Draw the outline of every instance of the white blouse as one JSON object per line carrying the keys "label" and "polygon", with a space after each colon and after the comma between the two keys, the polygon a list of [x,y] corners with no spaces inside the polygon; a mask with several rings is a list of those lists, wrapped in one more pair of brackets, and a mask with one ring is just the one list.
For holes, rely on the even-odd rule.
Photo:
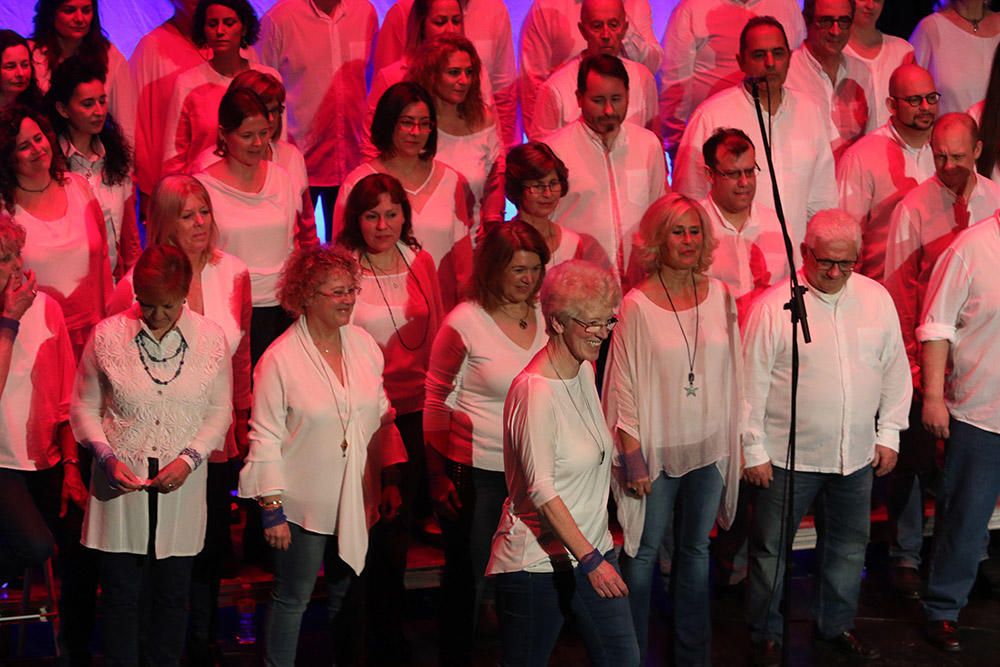
{"label": "white blouse", "polygon": [[[698,306],[675,313],[656,304],[638,288],[627,293],[621,308],[621,322],[612,339],[603,397],[609,426],[616,435],[619,429],[639,441],[652,481],[662,473],[674,478],[715,463],[727,486],[720,512],[720,524],[729,526],[735,513],[740,470],[741,346],[736,305],[727,287],[715,278],[708,278],[708,294]],[[621,469],[617,467],[613,487],[626,540],[626,552],[633,555],[641,537],[646,500],[625,494],[628,479],[620,479]],[[678,316],[694,353],[695,395],[689,395],[689,352],[677,323]]]}
{"label": "white blouse", "polygon": [[481,210],[484,204],[488,204],[491,193],[487,191],[487,187],[492,187],[491,178],[503,173],[505,159],[497,125],[492,124],[476,132],[461,136],[450,135],[438,127],[438,141],[435,159],[449,166],[464,176],[471,190],[475,204],[472,218],[475,224],[480,225],[491,216],[502,214],[502,211]]}
{"label": "white blouse", "polygon": [[562,500],[584,537],[603,554],[614,547],[608,527],[608,501],[613,443],[602,417],[592,364],[584,363],[575,377],[563,380],[547,378],[524,370],[513,381],[504,406],[504,461],[509,496],[504,505],[499,525],[493,538],[491,559],[487,567],[487,575],[518,571],[553,572],[555,562],[569,562],[576,566],[576,560],[540,514],[539,508],[557,497]]}
{"label": "white blouse", "polygon": [[[224,334],[213,322],[184,308],[174,328],[159,341],[148,331],[137,305],[127,311],[103,320],[95,329],[80,362],[69,416],[75,437],[83,444],[104,443],[141,479],[149,478],[147,458],[159,458],[161,470],[179,457],[194,468],[183,486],[174,493],[160,495],[155,543],[155,557],[194,556],[202,549],[206,517],[206,466],[197,466],[182,450],[189,447],[204,459],[221,446],[232,419],[231,372]],[[149,532],[147,494],[143,491],[125,493],[112,489],[99,465],[94,462],[89,502],[85,515],[82,541],[85,546],[107,552],[146,554]],[[168,380],[177,366],[173,356],[177,350],[181,363],[175,379],[164,384],[153,383],[152,377]],[[188,345],[186,351],[179,347],[183,341]],[[149,352],[141,357],[140,346]],[[169,360],[157,363],[152,357]]]}
{"label": "white blouse", "polygon": [[396,430],[390,423],[395,416],[382,387],[383,359],[377,343],[360,328],[350,324],[341,327],[344,384],[330,368],[311,338],[304,315],[269,347],[256,366],[249,454],[240,475],[239,496],[249,498],[281,493],[287,520],[311,532],[338,536],[339,556],[358,573],[363,570],[368,541],[367,528],[377,520],[379,497],[378,475],[382,467],[407,460]]}

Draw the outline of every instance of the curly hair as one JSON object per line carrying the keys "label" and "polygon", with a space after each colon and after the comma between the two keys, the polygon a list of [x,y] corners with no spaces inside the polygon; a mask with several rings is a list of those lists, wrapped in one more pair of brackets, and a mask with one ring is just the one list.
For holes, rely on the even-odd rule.
{"label": "curly hair", "polygon": [[571,319],[579,316],[587,305],[595,303],[613,310],[617,309],[622,299],[622,294],[620,284],[610,271],[584,260],[570,260],[561,263],[551,269],[543,282],[540,293],[540,304],[546,324],[546,333],[551,336],[556,334],[551,325],[554,319],[564,325]]}
{"label": "curly hair", "polygon": [[31,48],[27,40],[15,31],[7,29],[0,29],[0,56],[10,48],[21,46],[25,48],[31,74],[28,86],[18,97],[15,103],[37,108],[41,104],[42,94],[38,87],[34,63],[31,54]]}
{"label": "curly hair", "polygon": [[492,226],[475,249],[472,275],[468,291],[470,299],[476,302],[489,312],[503,303],[502,282],[506,267],[510,264],[516,252],[521,250],[536,254],[539,258],[542,266],[538,281],[526,302],[533,306],[545,275],[545,268],[550,258],[550,252],[542,235],[533,227],[525,222],[515,220],[509,222]]}
{"label": "curly hair", "polygon": [[400,240],[416,252],[422,248],[412,233],[412,210],[403,186],[395,177],[380,172],[363,177],[352,189],[347,199],[344,215],[344,225],[337,238],[337,243],[355,252],[365,251],[367,246],[361,230],[361,218],[364,213],[377,207],[382,194],[388,195],[391,202],[401,207],[404,221],[400,233]]}
{"label": "curly hair", "polygon": [[356,286],[360,279],[360,266],[349,250],[338,246],[322,245],[313,247],[305,247],[295,251],[286,261],[280,275],[277,292],[278,299],[283,308],[294,317],[302,315],[309,300],[315,296],[321,285],[330,275],[339,271],[348,275]]}
{"label": "curly hair", "polygon": [[237,16],[243,26],[243,33],[240,44],[240,48],[246,48],[256,43],[259,37],[260,29],[259,19],[252,5],[246,0],[199,0],[192,19],[192,40],[198,47],[204,47],[208,41],[205,32],[205,24],[208,6],[217,5],[231,9]]}
{"label": "curly hair", "polygon": [[[61,59],[62,54],[55,26],[55,17],[58,10],[68,0],[39,0],[36,6],[36,13],[34,17],[34,31],[32,38],[37,45],[44,48],[50,71],[54,69]],[[89,30],[82,40],[76,53],[81,57],[91,61],[107,70],[108,66],[108,54],[111,44],[104,34],[101,26],[98,0],[92,0],[92,16]]]}
{"label": "curly hair", "polygon": [[26,229],[16,221],[11,216],[4,212],[0,212],[0,254],[19,254],[22,250],[26,240]]}
{"label": "curly hair", "polygon": [[463,36],[452,33],[445,33],[436,36],[420,46],[415,53],[407,74],[407,80],[418,83],[433,96],[438,81],[451,55],[457,52],[464,52],[470,56],[472,71],[472,76],[465,100],[457,106],[459,113],[469,126],[478,128],[484,121],[487,116],[487,108],[483,100],[481,87],[482,69],[482,62],[472,42]]}
{"label": "curly hair", "polygon": [[438,135],[436,113],[432,98],[422,86],[411,81],[403,81],[390,86],[382,95],[378,101],[373,117],[370,129],[372,142],[381,155],[389,157],[394,151],[393,136],[399,119],[406,107],[422,101],[428,108],[431,127],[425,145],[419,156],[421,160],[428,161],[436,155]]}
{"label": "curly hair", "polygon": [[641,219],[634,241],[634,251],[641,266],[648,275],[657,271],[662,261],[660,250],[673,225],[677,223],[681,217],[690,212],[694,212],[701,221],[703,244],[700,258],[694,269],[695,273],[704,273],[710,267],[714,251],[718,245],[711,223],[704,208],[696,201],[680,194],[672,193],[660,198],[651,205]]}
{"label": "curly hair", "polygon": [[521,205],[525,181],[541,179],[551,172],[555,172],[561,187],[560,197],[565,197],[569,190],[568,169],[564,163],[546,143],[534,141],[513,147],[507,156],[505,174],[505,196],[517,206]]}
{"label": "curly hair", "polygon": [[64,181],[66,168],[64,159],[59,151],[55,135],[45,115],[34,109],[21,105],[15,105],[0,112],[0,199],[8,211],[14,213],[18,183],[16,171],[17,160],[16,155],[17,137],[24,120],[30,119],[36,122],[50,144],[51,160],[49,172],[53,180],[60,183]]}
{"label": "curly hair", "polygon": [[[50,88],[45,100],[45,108],[54,130],[59,136],[68,136],[70,131],[68,121],[59,110],[60,105],[64,107],[68,106],[79,85],[96,81],[106,84],[106,77],[103,71],[92,63],[75,56],[67,59],[58,65],[52,76]],[[133,164],[131,149],[119,125],[108,111],[103,128],[97,136],[104,148],[105,156],[102,180],[106,185],[117,185],[125,182],[130,178]]]}

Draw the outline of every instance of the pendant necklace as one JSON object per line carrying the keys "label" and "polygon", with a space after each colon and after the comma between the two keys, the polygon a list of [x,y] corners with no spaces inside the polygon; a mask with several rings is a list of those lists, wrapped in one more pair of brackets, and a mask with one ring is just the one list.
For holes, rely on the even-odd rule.
{"label": "pendant necklace", "polygon": [[560,374],[552,359],[548,346],[545,347],[547,360],[550,366],[553,370],[560,381],[566,392],[574,409],[580,418],[581,422],[597,446],[600,453],[600,459],[599,466],[604,464],[606,452],[601,440],[592,431],[588,422],[593,423],[596,429],[600,430],[593,418],[592,413],[589,421],[584,417],[583,413],[576,403],[571,392],[567,382]]}
{"label": "pendant necklace", "polygon": [[[365,251],[363,254],[366,260],[373,270],[373,275],[380,295],[385,305],[400,344],[405,349],[409,351],[416,351],[422,348],[426,342],[429,331],[430,321],[426,321],[423,332],[418,343],[412,346],[405,341],[393,314],[392,309],[385,295],[377,274],[375,265],[371,261],[371,259]],[[428,297],[424,291],[417,276],[413,274],[409,263],[397,246],[397,251],[405,264],[408,278],[412,277],[414,283],[418,289],[427,307],[429,318],[431,309]],[[398,287],[398,283],[394,283],[392,287]]]}
{"label": "pendant necklace", "polygon": [[973,33],[978,33],[980,24],[985,18],[986,9],[984,4],[982,15],[976,19],[969,18],[965,16],[958,11],[957,7],[953,7],[956,15],[970,24],[972,29]]}
{"label": "pendant necklace", "polygon": [[699,388],[694,384],[695,380],[694,366],[698,348],[698,340],[700,325],[700,315],[696,283],[693,270],[691,274],[691,278],[695,305],[695,319],[694,348],[693,353],[687,336],[669,292],[662,277],[662,271],[657,271],[658,278],[665,293],[683,337],[685,344],[689,368],[688,383],[685,388],[686,396],[695,397]]}
{"label": "pendant necklace", "polygon": [[[342,428],[343,438],[340,447],[342,451],[342,456],[346,459],[346,452],[348,448],[347,435],[347,427],[350,422],[350,413],[345,420],[335,388],[329,378],[325,374],[328,370],[332,373],[332,368],[330,369],[321,369],[330,387],[331,393],[333,397],[337,415]],[[347,393],[347,372],[343,364],[343,345],[341,345],[341,365],[343,373],[345,394]],[[331,353],[331,349],[324,345],[323,352],[327,354]],[[350,408],[348,404],[347,408],[349,414]]]}
{"label": "pendant necklace", "polygon": [[524,316],[519,318],[511,315],[504,309],[504,305],[499,306],[498,310],[512,320],[516,320],[520,329],[525,331],[528,327],[528,316],[531,310],[531,306],[526,302],[524,302],[525,308],[525,312]]}

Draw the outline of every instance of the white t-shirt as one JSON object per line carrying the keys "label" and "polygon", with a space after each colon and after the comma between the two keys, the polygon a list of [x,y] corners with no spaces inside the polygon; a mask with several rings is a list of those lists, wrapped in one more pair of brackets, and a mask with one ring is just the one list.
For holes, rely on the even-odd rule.
{"label": "white t-shirt", "polygon": [[882,44],[878,54],[873,58],[864,57],[855,50],[850,43],[844,48],[844,53],[864,62],[868,68],[872,81],[874,96],[870,110],[874,114],[873,127],[880,127],[889,121],[890,114],[885,100],[889,95],[889,81],[894,70],[904,63],[907,59],[911,58],[914,50],[911,44],[902,38],[882,33]]}
{"label": "white t-shirt", "polygon": [[922,19],[910,37],[916,62],[930,72],[942,97],[939,104],[939,115],[951,112],[963,112],[975,103],[984,99],[996,48],[1000,41],[1000,34],[988,37],[969,34],[953,23],[946,17],[937,12]]}

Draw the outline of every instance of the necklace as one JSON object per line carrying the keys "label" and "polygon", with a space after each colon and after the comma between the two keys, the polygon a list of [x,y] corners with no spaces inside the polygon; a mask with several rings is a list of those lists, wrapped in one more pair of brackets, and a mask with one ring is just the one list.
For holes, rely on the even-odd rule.
{"label": "necklace", "polygon": [[595,430],[600,430],[593,418],[592,413],[589,421],[585,418],[582,411],[577,405],[572,393],[566,381],[559,372],[552,359],[548,346],[546,345],[545,350],[548,363],[553,370],[560,381],[566,392],[574,409],[580,418],[581,422],[597,446],[600,453],[600,461],[599,466],[603,465],[606,454],[606,450],[598,436],[591,430],[589,422],[595,425]]}
{"label": "necklace", "polygon": [[670,304],[672,310],[683,337],[685,344],[689,368],[688,383],[685,388],[686,396],[695,397],[698,389],[694,384],[695,379],[694,366],[698,348],[698,338],[700,326],[700,315],[697,291],[693,270],[691,273],[691,277],[693,292],[695,303],[695,316],[694,349],[692,354],[691,346],[677,311],[670,294],[662,277],[662,273],[657,270],[657,276]]}
{"label": "necklace", "polygon": [[[181,335],[180,342],[173,354],[160,358],[157,357],[148,350],[145,340],[148,336],[145,332],[142,332],[134,339],[137,346],[140,360],[147,375],[155,384],[162,386],[168,385],[178,378],[185,362],[188,345],[185,339]],[[159,364],[167,363],[178,357],[179,355],[179,362],[177,367],[172,376],[168,379],[162,379],[154,375],[149,365],[149,362]]]}
{"label": "necklace", "polygon": [[509,304],[504,304],[498,307],[498,310],[509,318],[518,322],[519,329],[526,330],[528,327],[528,323],[527,318],[531,309],[527,302],[524,302],[525,308],[525,312],[524,316],[519,318],[511,315],[505,310],[505,306]]}
{"label": "necklace", "polygon": [[50,177],[45,186],[39,189],[34,189],[25,187],[18,183],[17,187],[22,190],[26,192],[35,193],[43,193],[52,185],[53,179]]}
{"label": "necklace", "polygon": [[[348,448],[347,435],[347,427],[350,422],[350,414],[345,418],[335,389],[327,374],[327,369],[321,367],[319,370],[322,376],[326,379],[333,397],[337,416],[342,428],[343,437],[340,446],[342,452],[342,456],[346,459],[346,452]],[[346,394],[347,386],[347,373],[345,368],[343,368],[343,346],[341,346],[341,365],[343,373],[343,384]],[[331,354],[331,349],[323,343],[322,351],[327,354]],[[320,344],[310,332],[310,337],[318,348],[320,348]],[[348,413],[350,408],[347,405]]]}
{"label": "necklace", "polygon": [[[378,274],[381,273],[383,277],[387,279],[393,288],[399,288],[399,271],[397,270],[398,264],[397,256],[393,256],[392,266],[390,268],[391,273],[377,266],[371,259],[367,252],[363,252],[364,257],[377,281],[378,281]],[[400,249],[396,248],[398,254]],[[409,269],[408,263],[406,268]]]}
{"label": "necklace", "polygon": [[[397,251],[402,259],[406,267],[408,277],[412,276],[414,284],[417,286],[428,310],[428,319],[425,323],[424,329],[419,342],[415,346],[411,346],[405,341],[393,315],[392,309],[385,295],[377,274],[374,270],[373,275],[380,295],[385,305],[394,329],[401,346],[405,349],[412,352],[418,350],[423,347],[426,342],[429,331],[430,321],[429,316],[431,311],[429,300],[420,283],[416,276],[412,274],[411,268],[405,257],[397,246]],[[372,268],[377,269],[366,252],[364,255],[365,259]],[[393,287],[398,287],[398,284],[394,284]]]}
{"label": "necklace", "polygon": [[953,4],[952,8],[957,16],[969,23],[971,25],[973,33],[978,33],[980,24],[985,19],[986,13],[986,7],[984,3],[981,16],[977,19],[973,19],[965,16],[959,12],[957,6]]}

